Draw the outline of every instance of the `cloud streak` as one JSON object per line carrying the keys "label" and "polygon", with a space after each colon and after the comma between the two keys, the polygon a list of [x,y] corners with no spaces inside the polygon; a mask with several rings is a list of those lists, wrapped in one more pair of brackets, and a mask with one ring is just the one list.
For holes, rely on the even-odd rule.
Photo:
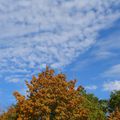
{"label": "cloud streak", "polygon": [[24,72],[27,74],[36,72],[39,68],[35,66],[43,66],[46,64],[56,68],[65,66],[70,64],[74,60],[82,53],[88,49],[95,43],[100,30],[110,27],[112,23],[120,17],[120,10],[113,8],[117,8],[120,1],[112,0],[108,0],[104,1],[104,0],[99,1],[93,0],[89,1],[89,0],[83,1],[85,0],[76,0],[70,1],[64,0],[58,1],[60,0],[23,0],[19,1],[9,0],[1,0],[0,3],[0,74],[23,74]]}
{"label": "cloud streak", "polygon": [[106,38],[104,38],[100,41],[96,43],[95,48],[96,50],[92,52],[92,56],[99,60],[103,60],[111,58],[115,58],[119,56],[120,56],[120,53],[118,52],[120,49],[120,32],[115,32],[117,33],[114,33],[110,35]]}
{"label": "cloud streak", "polygon": [[103,84],[103,90],[106,91],[111,91],[109,92],[116,90],[120,90],[120,81],[118,80],[114,80],[116,81],[111,81]]}
{"label": "cloud streak", "polygon": [[85,86],[85,89],[90,90],[96,90],[98,87],[95,85],[91,85],[89,86]]}
{"label": "cloud streak", "polygon": [[115,64],[117,65],[114,65],[110,68],[104,72],[103,76],[105,77],[114,78],[120,78],[120,64]]}

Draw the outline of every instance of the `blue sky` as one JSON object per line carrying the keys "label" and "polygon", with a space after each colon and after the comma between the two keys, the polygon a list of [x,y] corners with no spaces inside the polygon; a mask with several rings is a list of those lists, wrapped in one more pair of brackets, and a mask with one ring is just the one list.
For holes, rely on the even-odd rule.
{"label": "blue sky", "polygon": [[83,85],[87,91],[93,93],[100,98],[108,98],[111,91],[116,90],[120,90],[120,24],[120,0],[65,0],[4,0],[0,0],[0,107],[5,108],[16,101],[12,95],[13,91],[17,90],[24,94],[26,89],[24,84],[24,80],[31,80],[32,75],[36,75],[43,69],[48,65],[58,71],[63,71],[63,73],[66,73],[68,80],[76,78],[77,82],[76,86]]}

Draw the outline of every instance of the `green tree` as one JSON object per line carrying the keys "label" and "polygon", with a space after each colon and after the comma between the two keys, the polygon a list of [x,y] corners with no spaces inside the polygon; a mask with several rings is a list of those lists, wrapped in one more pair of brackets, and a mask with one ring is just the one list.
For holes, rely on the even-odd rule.
{"label": "green tree", "polygon": [[108,112],[108,100],[101,99],[100,101],[99,99],[99,103],[101,108],[104,112],[106,115]]}
{"label": "green tree", "polygon": [[99,103],[99,99],[92,94],[88,94],[85,92],[84,96],[86,99],[84,106],[86,108],[90,110],[88,120],[105,120],[106,119],[106,115],[102,108],[101,104]]}
{"label": "green tree", "polygon": [[115,110],[117,107],[119,111],[120,109],[120,91],[113,91],[112,93],[111,91],[110,99],[108,103],[108,108],[110,113],[111,112],[115,111]]}

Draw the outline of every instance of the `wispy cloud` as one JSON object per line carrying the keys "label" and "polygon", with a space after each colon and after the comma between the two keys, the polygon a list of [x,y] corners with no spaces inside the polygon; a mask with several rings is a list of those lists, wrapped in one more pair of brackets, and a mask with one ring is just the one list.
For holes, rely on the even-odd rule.
{"label": "wispy cloud", "polygon": [[28,80],[28,78],[24,75],[14,75],[10,76],[10,75],[6,77],[5,80],[10,83],[13,83],[24,82],[23,80]]}
{"label": "wispy cloud", "polygon": [[119,77],[120,79],[120,64],[115,64],[117,65],[114,65],[103,73],[104,78],[105,77],[110,77],[108,78],[112,77],[114,78],[115,76],[115,78]]}
{"label": "wispy cloud", "polygon": [[42,65],[41,67],[47,64],[53,67],[58,67],[65,66],[69,64],[81,54],[91,47],[96,41],[97,36],[102,29],[110,27],[112,23],[120,17],[120,9],[114,9],[114,7],[117,8],[120,1],[112,0],[103,0],[99,1],[93,0],[89,1],[89,0],[83,1],[85,0],[74,0],[70,1],[62,0],[61,1],[57,0],[24,0],[18,1],[10,0],[1,0],[0,3],[0,74],[7,74],[13,72],[17,74],[19,73],[23,74],[22,72],[23,70],[29,73],[37,71],[38,68],[36,66]]}
{"label": "wispy cloud", "polygon": [[[119,81],[120,77],[120,64],[115,64],[117,65],[114,65],[107,70],[103,73],[103,77],[110,79],[112,79],[110,81],[106,81],[103,85],[103,90],[108,91],[120,90],[120,79]],[[112,80],[114,79],[119,79],[117,80]]]}
{"label": "wispy cloud", "polygon": [[107,91],[111,91],[109,92],[116,90],[120,90],[120,81],[118,80],[113,81],[107,82],[103,84],[103,90]]}
{"label": "wispy cloud", "polygon": [[98,87],[95,85],[91,85],[89,86],[85,86],[85,89],[90,90],[96,90]]}
{"label": "wispy cloud", "polygon": [[95,44],[95,50],[92,52],[92,56],[96,59],[100,60],[104,59],[102,60],[106,59],[113,58],[120,56],[120,53],[116,51],[119,51],[120,49],[120,32],[115,32],[117,33],[114,33],[105,38],[104,38],[100,41]]}

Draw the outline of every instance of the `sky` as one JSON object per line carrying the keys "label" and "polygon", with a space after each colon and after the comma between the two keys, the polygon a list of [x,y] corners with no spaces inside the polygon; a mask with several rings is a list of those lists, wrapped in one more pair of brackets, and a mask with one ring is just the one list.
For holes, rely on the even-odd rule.
{"label": "sky", "polygon": [[67,80],[77,79],[76,87],[80,85],[84,86],[84,87],[88,93],[94,93],[100,99],[108,99],[111,91],[120,90],[120,0],[0,0],[0,108],[5,108],[16,102],[12,94],[17,89],[20,93],[25,94],[26,87],[24,81],[26,80],[30,81],[32,75],[36,75],[40,72],[45,69],[46,64],[57,71],[61,71],[67,75]]}

